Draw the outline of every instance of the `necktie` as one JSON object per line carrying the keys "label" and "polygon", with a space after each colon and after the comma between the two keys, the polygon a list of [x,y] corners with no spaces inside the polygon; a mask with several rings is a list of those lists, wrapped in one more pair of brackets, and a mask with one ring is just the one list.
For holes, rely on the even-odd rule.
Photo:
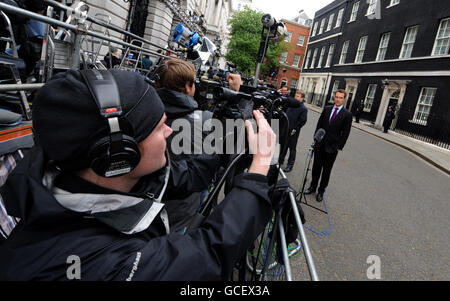
{"label": "necktie", "polygon": [[337,108],[335,108],[334,112],[330,120],[330,125],[333,124],[334,121],[337,115],[339,109]]}

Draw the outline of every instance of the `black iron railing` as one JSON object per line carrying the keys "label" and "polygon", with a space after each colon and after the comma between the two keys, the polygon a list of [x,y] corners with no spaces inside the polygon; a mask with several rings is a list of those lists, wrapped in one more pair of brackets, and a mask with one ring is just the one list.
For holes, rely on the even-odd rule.
{"label": "black iron railing", "polygon": [[450,116],[431,114],[426,118],[424,117],[420,119],[415,118],[415,112],[409,111],[401,112],[395,131],[403,135],[441,147],[446,149],[450,149]]}

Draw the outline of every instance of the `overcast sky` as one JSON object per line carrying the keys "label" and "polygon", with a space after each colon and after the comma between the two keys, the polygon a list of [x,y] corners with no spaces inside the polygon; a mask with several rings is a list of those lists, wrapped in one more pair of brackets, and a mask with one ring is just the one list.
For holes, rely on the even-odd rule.
{"label": "overcast sky", "polygon": [[305,11],[312,20],[313,20],[315,12],[319,10],[334,1],[332,0],[253,0],[252,8],[260,10],[273,16],[277,19],[291,19],[295,17],[302,8]]}

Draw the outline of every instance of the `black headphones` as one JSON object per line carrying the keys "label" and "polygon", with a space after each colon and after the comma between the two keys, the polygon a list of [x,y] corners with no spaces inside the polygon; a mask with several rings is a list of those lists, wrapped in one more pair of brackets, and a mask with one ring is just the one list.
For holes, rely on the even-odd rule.
{"label": "black headphones", "polygon": [[129,173],[134,170],[141,160],[141,154],[137,143],[133,138],[122,133],[119,122],[119,118],[123,115],[123,110],[120,98],[118,86],[112,74],[107,70],[98,70],[94,69],[90,70],[84,70],[80,71],[100,111],[101,116],[109,122],[110,134],[96,141],[90,149],[88,155],[90,162],[90,166],[97,175],[107,178],[111,178],[121,176]]}

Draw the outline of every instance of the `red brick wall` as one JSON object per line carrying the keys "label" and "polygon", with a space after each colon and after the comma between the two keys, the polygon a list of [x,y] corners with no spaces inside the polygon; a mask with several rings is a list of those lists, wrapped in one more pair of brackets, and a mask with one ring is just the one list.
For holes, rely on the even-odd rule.
{"label": "red brick wall", "polygon": [[[287,31],[292,31],[291,45],[291,49],[288,50],[288,53],[286,63],[280,62],[280,67],[278,71],[277,77],[273,80],[273,84],[279,88],[281,85],[283,79],[286,79],[289,89],[293,78],[299,80],[303,63],[305,56],[307,44],[309,40],[310,31],[310,27],[308,27],[284,20],[281,21],[285,23]],[[292,66],[294,59],[294,55],[300,55],[300,61],[296,68]],[[298,45],[299,35],[306,36],[302,47]]]}

